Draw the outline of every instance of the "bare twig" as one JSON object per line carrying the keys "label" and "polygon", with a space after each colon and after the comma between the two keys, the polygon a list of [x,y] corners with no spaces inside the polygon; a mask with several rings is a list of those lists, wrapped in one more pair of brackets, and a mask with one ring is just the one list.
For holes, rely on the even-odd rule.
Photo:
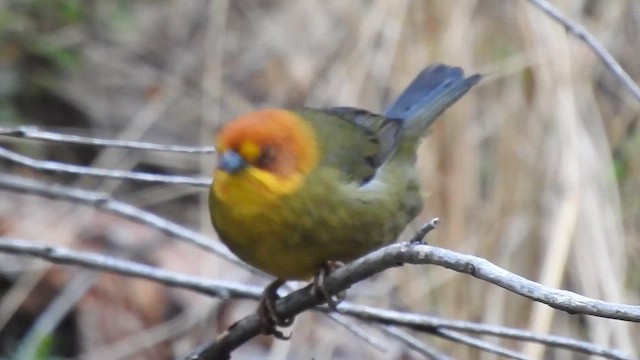
{"label": "bare twig", "polygon": [[152,151],[171,152],[194,154],[210,154],[215,153],[215,147],[202,147],[158,144],[154,143],[134,141],[106,139],[64,134],[53,132],[44,131],[32,126],[22,126],[17,128],[0,128],[0,135],[9,137],[38,140],[50,142],[66,143],[127,149]]}
{"label": "bare twig", "polygon": [[440,222],[439,218],[433,218],[432,220],[426,223],[422,226],[421,227],[412,238],[411,237],[410,243],[422,243],[424,242],[424,238],[432,231],[436,229]]}
{"label": "bare twig", "polygon": [[211,179],[202,177],[195,177],[168,175],[164,175],[116,170],[93,168],[43,160],[36,160],[0,147],[0,157],[4,158],[36,170],[69,173],[74,174],[125,180],[131,180],[149,182],[173,184],[184,184],[202,187],[209,187],[212,181]]}
{"label": "bare twig", "polygon": [[447,320],[432,316],[417,314],[407,313],[348,303],[343,303],[340,307],[341,313],[365,320],[369,320],[397,325],[412,328],[416,330],[433,333],[435,329],[445,329],[474,334],[491,336],[538,343],[545,345],[593,355],[598,355],[613,359],[631,359],[628,355],[618,351],[612,350],[587,342],[565,337],[550,335],[544,335],[528,331],[500,326],[481,324],[465,321]]}
{"label": "bare twig", "polygon": [[[640,306],[610,303],[585,297],[568,291],[549,288],[508,272],[484,259],[472,256],[459,254],[448,250],[419,244],[394,244],[367,255],[337,270],[325,280],[325,287],[329,293],[336,293],[345,290],[351,285],[387,268],[399,266],[405,263],[438,265],[460,272],[466,273],[500,286],[515,293],[549,305],[555,308],[572,313],[581,313],[608,318],[640,322]],[[201,346],[186,359],[212,359],[225,358],[236,348],[260,333],[261,321],[255,313],[242,319],[211,343]],[[290,318],[309,308],[319,305],[320,301],[312,292],[310,285],[278,301],[277,310],[283,317]],[[571,339],[565,343],[555,343],[553,338],[543,338],[556,346],[615,359],[630,359],[625,354]],[[403,317],[400,313],[381,309],[381,314],[389,312],[383,323],[408,326],[430,332],[435,328],[431,325],[411,326],[411,317]],[[539,337],[533,336],[521,340],[532,341],[540,341]],[[347,313],[344,308],[345,304],[338,307],[341,312]],[[397,321],[399,315],[404,321]]]}
{"label": "bare twig", "polygon": [[452,358],[445,354],[440,351],[434,347],[428,345],[416,338],[410,334],[394,326],[382,326],[382,331],[388,335],[393,337],[401,341],[405,344],[410,348],[429,359],[438,360],[451,360]]}
{"label": "bare twig", "polygon": [[199,233],[139,208],[114,199],[102,193],[68,187],[56,184],[52,184],[13,175],[0,175],[0,188],[69,201],[95,207],[95,208],[117,214],[125,218],[150,226],[205,250],[216,254],[229,261],[246,269],[252,269],[233,255],[220,243]]}
{"label": "bare twig", "polygon": [[[401,243],[391,245],[370,254],[353,262],[344,271],[340,271],[326,281],[327,290],[335,294],[333,285],[358,282],[384,269],[401,265],[405,263],[416,264],[431,264],[441,266],[458,272],[465,273],[499,286],[520,295],[572,314],[580,313],[599,317],[636,322],[640,322],[640,306],[613,303],[589,298],[569,291],[550,288],[509,272],[482,258],[469,255],[464,255],[445,249],[426,245]],[[335,290],[340,291],[345,289],[336,286]]]}
{"label": "bare twig", "polygon": [[[0,176],[0,187],[17,191],[70,201],[72,201],[114,213],[124,217],[155,228],[220,256],[229,261],[254,273],[259,271],[250,267],[233,255],[224,247],[216,241],[175,223],[154,214],[128,204],[121,202],[101,193],[77,189],[55,184],[49,184],[26,178],[9,175]],[[362,332],[352,326],[348,326],[342,321],[337,321],[350,331],[368,343],[373,344],[372,340]],[[334,319],[339,314],[329,314],[330,318]]]}
{"label": "bare twig", "polygon": [[383,353],[388,350],[378,341],[374,337],[367,333],[365,329],[360,326],[351,319],[343,315],[338,313],[326,313],[327,317],[346,329],[353,334],[377,350]]}
{"label": "bare twig", "polygon": [[581,25],[571,20],[562,14],[562,13],[546,0],[527,0],[534,6],[538,8],[553,19],[563,25],[567,31],[585,42],[593,51],[596,55],[604,64],[622,83],[632,94],[636,100],[640,102],[640,88],[602,44]]}
{"label": "bare twig", "polygon": [[37,245],[30,241],[4,237],[0,237],[0,252],[22,255],[35,256],[54,263],[76,265],[87,268],[110,272],[122,275],[136,277],[155,281],[166,285],[189,289],[207,295],[224,299],[235,297],[258,299],[262,291],[259,287],[245,285],[233,282],[217,281],[202,277],[186,275],[131,261],[84,251],[78,251],[56,246]]}
{"label": "bare twig", "polygon": [[[37,245],[29,241],[7,238],[0,238],[0,252],[22,255],[36,256],[55,263],[78,265],[83,267],[151,280],[167,285],[188,289],[211,296],[223,298],[239,298],[260,299],[262,288],[235,283],[182,274],[130,261],[83,251],[77,251],[55,246]],[[343,302],[339,306],[339,311],[343,314],[380,323],[407,327],[437,335],[438,331],[446,329],[469,333],[489,335],[526,341],[538,342],[547,345],[614,359],[631,359],[627,355],[586,342],[564,337],[544,335],[505,327],[441,319],[429,316],[370,307]],[[474,257],[424,245],[396,244],[383,248],[337,270],[328,277],[325,282],[328,291],[334,292],[339,289],[345,289],[361,279],[362,273],[369,271],[378,272],[398,264],[394,261],[388,262],[389,258],[400,259],[400,263],[413,261],[419,257],[418,263],[427,263],[442,264],[440,258],[455,259],[459,262],[467,262]],[[214,355],[227,354],[260,332],[260,322],[255,314],[244,318],[226,332],[214,344],[206,344],[198,350],[197,354],[200,359],[207,359]],[[310,285],[281,299],[277,304],[278,312],[286,316],[292,316],[318,305],[320,301],[311,290]],[[514,281],[520,281],[518,276],[491,265],[500,270],[496,274],[497,278],[512,277]],[[574,293],[573,296],[601,303],[610,308],[625,306],[589,299]],[[544,287],[541,296],[555,297],[545,292]],[[382,264],[371,268],[371,262]],[[328,307],[321,307],[320,310],[329,311]],[[496,271],[490,268],[486,271]],[[573,293],[567,292],[567,296]]]}
{"label": "bare twig", "polygon": [[516,352],[482,341],[472,337],[449,330],[436,330],[433,334],[451,341],[464,344],[486,352],[498,355],[505,358],[521,360],[531,360],[531,359]]}

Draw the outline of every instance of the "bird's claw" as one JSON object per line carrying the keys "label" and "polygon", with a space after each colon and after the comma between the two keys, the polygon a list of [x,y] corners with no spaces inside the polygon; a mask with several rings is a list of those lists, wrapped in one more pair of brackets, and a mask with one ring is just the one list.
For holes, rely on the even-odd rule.
{"label": "bird's claw", "polygon": [[338,304],[343,301],[346,296],[344,291],[340,291],[340,292],[334,295],[330,294],[326,289],[324,283],[327,276],[338,268],[344,265],[341,261],[326,261],[320,268],[318,272],[314,277],[312,288],[312,292],[319,298],[325,301],[329,307],[335,310]]}
{"label": "bird's claw", "polygon": [[278,288],[286,282],[278,278],[266,287],[261,298],[257,312],[261,322],[261,333],[265,335],[272,335],[278,339],[282,340],[286,340],[290,339],[291,335],[285,335],[276,327],[288,327],[293,324],[294,318],[284,318],[277,313],[276,302],[280,297],[277,293]]}

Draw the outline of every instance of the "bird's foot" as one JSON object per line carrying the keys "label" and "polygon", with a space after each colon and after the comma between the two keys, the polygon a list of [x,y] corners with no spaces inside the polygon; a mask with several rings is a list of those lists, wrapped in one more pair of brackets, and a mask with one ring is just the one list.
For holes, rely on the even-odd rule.
{"label": "bird's foot", "polygon": [[319,298],[325,301],[329,307],[335,310],[338,304],[343,301],[346,295],[344,291],[342,291],[337,294],[333,295],[328,292],[325,287],[324,282],[327,276],[338,268],[344,265],[344,263],[337,261],[326,261],[320,268],[318,272],[314,277],[312,292]]}
{"label": "bird's foot", "polygon": [[257,312],[261,322],[261,333],[265,335],[272,335],[281,340],[289,340],[291,335],[287,336],[282,333],[277,327],[288,327],[293,324],[294,318],[285,318],[277,313],[276,302],[280,297],[277,293],[277,290],[286,282],[283,280],[277,279],[266,287],[262,295]]}

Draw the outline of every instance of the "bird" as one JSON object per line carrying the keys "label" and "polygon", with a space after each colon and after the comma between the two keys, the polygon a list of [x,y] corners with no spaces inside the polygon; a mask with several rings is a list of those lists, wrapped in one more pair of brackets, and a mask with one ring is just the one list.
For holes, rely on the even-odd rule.
{"label": "bird", "polygon": [[[221,241],[241,260],[277,278],[264,291],[258,311],[264,324],[264,333],[286,338],[274,327],[291,325],[292,320],[279,317],[275,309],[278,288],[290,280],[307,280],[314,277],[314,285],[323,295],[321,280],[337,266],[353,260],[394,241],[422,209],[423,203],[415,162],[417,147],[431,125],[443,112],[481,80],[481,74],[466,76],[461,68],[442,64],[425,67],[388,108],[381,114],[353,107],[314,108],[304,107],[288,109],[269,108],[252,111],[225,123],[216,136],[217,164],[209,194],[210,219]],[[324,293],[325,300],[329,301],[331,297]]]}

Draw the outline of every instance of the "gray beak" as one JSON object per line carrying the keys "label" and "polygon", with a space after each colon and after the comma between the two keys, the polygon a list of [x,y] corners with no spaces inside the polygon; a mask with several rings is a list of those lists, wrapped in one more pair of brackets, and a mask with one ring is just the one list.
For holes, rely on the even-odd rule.
{"label": "gray beak", "polygon": [[223,153],[219,159],[218,168],[230,174],[236,173],[242,170],[247,167],[246,161],[236,152],[232,150],[228,150]]}

